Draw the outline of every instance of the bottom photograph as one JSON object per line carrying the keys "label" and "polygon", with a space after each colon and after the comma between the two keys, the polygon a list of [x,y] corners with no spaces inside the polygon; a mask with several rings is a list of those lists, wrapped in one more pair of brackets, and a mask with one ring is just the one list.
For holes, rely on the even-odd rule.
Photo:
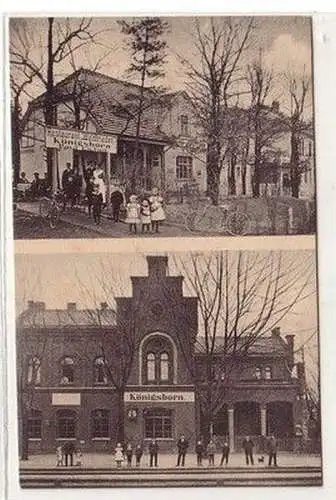
{"label": "bottom photograph", "polygon": [[227,250],[219,252],[137,253],[102,253],[16,254],[16,319],[19,477],[22,488],[186,486],[317,486],[322,484],[316,261],[315,250],[262,251]]}

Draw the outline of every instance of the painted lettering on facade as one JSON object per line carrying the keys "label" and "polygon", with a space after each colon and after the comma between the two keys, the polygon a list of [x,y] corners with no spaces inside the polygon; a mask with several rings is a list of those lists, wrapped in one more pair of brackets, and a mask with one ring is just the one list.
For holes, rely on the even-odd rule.
{"label": "painted lettering on facade", "polygon": [[193,392],[126,392],[124,395],[124,401],[127,402],[177,402],[195,402],[195,397]]}
{"label": "painted lettering on facade", "polygon": [[46,147],[58,149],[71,149],[83,151],[108,152],[113,154],[117,153],[117,136],[100,135],[98,134],[81,131],[71,130],[67,130],[56,128],[48,128],[45,129],[45,139]]}

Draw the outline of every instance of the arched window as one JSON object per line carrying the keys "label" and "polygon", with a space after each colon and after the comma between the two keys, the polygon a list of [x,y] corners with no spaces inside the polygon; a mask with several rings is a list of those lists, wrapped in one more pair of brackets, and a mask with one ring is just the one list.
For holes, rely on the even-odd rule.
{"label": "arched window", "polygon": [[147,380],[150,381],[155,381],[156,377],[156,369],[155,354],[153,353],[148,353],[147,356],[147,364],[146,369],[147,367],[146,373],[147,371]]}
{"label": "arched window", "polygon": [[76,438],[76,421],[77,423],[76,413],[74,410],[65,409],[61,410],[58,410],[56,415],[57,423],[56,421],[57,434],[57,438]]}
{"label": "arched window", "polygon": [[168,384],[172,382],[173,378],[173,352],[172,345],[168,338],[158,335],[149,339],[145,344],[142,352],[143,366],[142,377],[146,384]]}
{"label": "arched window", "polygon": [[95,359],[94,364],[94,383],[97,384],[107,384],[106,367],[105,362],[103,357],[99,357]]}
{"label": "arched window", "polygon": [[91,412],[91,432],[92,438],[109,438],[109,411],[104,409],[97,409]]}
{"label": "arched window", "polygon": [[37,385],[41,384],[40,383],[40,375],[41,377],[40,368],[40,361],[37,357],[33,357],[29,359],[28,366],[27,380],[28,384]]}
{"label": "arched window", "polygon": [[163,381],[168,381],[169,379],[169,357],[167,352],[163,352],[160,357],[160,380]]}
{"label": "arched window", "polygon": [[271,367],[267,366],[266,368],[265,366],[265,378],[266,380],[270,380],[272,377],[272,372]]}
{"label": "arched window", "polygon": [[261,371],[260,367],[256,367],[255,370],[255,378],[258,380],[262,379],[261,378]]}
{"label": "arched window", "polygon": [[74,382],[74,363],[73,359],[69,357],[65,357],[62,361],[61,363],[62,367],[62,371],[61,384],[65,385]]}
{"label": "arched window", "polygon": [[36,410],[32,409],[29,414],[28,419],[28,435],[29,439],[41,439],[42,423],[42,413],[40,410]]}

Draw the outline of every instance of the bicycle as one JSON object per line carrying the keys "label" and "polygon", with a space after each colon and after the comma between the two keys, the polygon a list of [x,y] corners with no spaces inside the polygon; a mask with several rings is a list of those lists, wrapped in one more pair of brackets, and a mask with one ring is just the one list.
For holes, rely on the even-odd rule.
{"label": "bicycle", "polygon": [[219,225],[219,234],[228,234],[232,236],[243,236],[247,234],[251,231],[252,223],[252,218],[244,212],[238,207],[230,212],[231,206],[227,204],[218,205],[221,211],[221,215],[219,219],[211,214],[214,208],[212,203],[208,202],[200,212],[199,209],[199,203],[194,206],[192,212],[184,216],[184,225],[189,232],[200,232],[204,230],[198,229],[201,224],[206,227],[207,231],[215,230]]}
{"label": "bicycle", "polygon": [[50,197],[45,196],[40,199],[39,206],[39,213],[42,218],[48,219],[50,228],[54,229],[56,228],[60,218],[60,214],[62,210],[63,206],[63,198],[61,198],[59,194],[56,193]]}

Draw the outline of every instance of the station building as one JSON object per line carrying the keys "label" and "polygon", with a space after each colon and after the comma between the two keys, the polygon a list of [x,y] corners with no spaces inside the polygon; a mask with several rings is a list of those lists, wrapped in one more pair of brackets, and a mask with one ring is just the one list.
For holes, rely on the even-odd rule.
{"label": "station building", "polygon": [[[85,450],[99,452],[112,450],[116,445],[118,421],[124,421],[125,439],[135,444],[155,438],[160,442],[160,450],[173,450],[180,435],[185,434],[192,444],[203,434],[205,424],[200,405],[199,393],[203,383],[196,383],[189,366],[190,360],[196,360],[199,371],[197,376],[201,379],[204,372],[204,339],[199,332],[198,319],[198,298],[183,295],[183,276],[168,276],[168,256],[147,256],[148,276],[131,276],[132,296],[116,298],[117,309],[113,310],[103,302],[99,310],[80,309],[72,302],[63,310],[47,309],[44,303],[30,301],[27,308],[17,318],[17,345],[19,432],[21,445],[24,425],[28,431],[30,452],[43,452],[55,450],[56,445],[68,440],[78,441]],[[283,338],[278,327],[270,335],[259,338],[249,350],[247,355],[237,363],[230,380],[223,381],[223,396],[212,425],[212,432],[217,440],[229,439],[232,450],[238,450],[245,435],[253,436],[256,442],[271,433],[277,436],[282,449],[293,450],[297,442],[305,437],[304,365],[294,362],[294,338],[292,334]]]}

